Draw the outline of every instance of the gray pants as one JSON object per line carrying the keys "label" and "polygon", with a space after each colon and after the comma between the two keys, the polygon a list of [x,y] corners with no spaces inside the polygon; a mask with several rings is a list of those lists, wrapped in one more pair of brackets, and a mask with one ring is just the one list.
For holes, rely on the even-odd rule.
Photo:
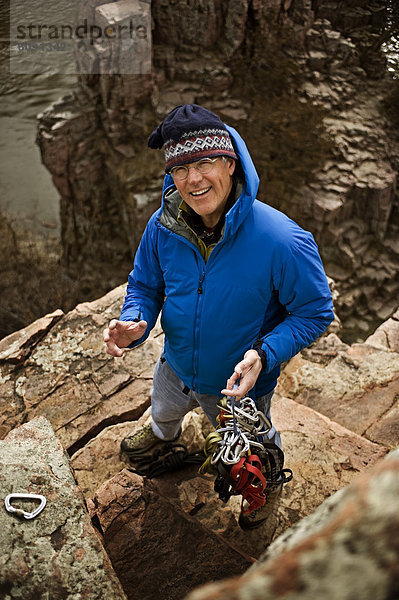
{"label": "gray pants", "polygon": [[[162,356],[157,362],[154,373],[153,386],[151,392],[151,405],[152,427],[155,435],[163,440],[174,440],[179,433],[184,416],[191,410],[200,406],[212,424],[216,427],[216,418],[220,410],[216,405],[222,396],[197,393],[188,389],[178,376],[174,372]],[[256,399],[257,406],[270,420],[271,399],[274,391]],[[273,426],[267,437],[281,449],[281,440],[279,434]]]}

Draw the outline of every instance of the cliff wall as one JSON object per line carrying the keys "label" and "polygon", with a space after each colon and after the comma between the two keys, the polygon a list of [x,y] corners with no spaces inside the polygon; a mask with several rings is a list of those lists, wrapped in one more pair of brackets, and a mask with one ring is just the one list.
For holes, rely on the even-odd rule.
{"label": "cliff wall", "polygon": [[[151,4],[153,29],[152,72],[147,75],[81,75],[76,90],[40,115],[38,141],[44,161],[61,195],[62,263],[70,275],[78,280],[84,297],[96,297],[125,280],[148,217],[159,206],[163,167],[162,155],[146,148],[146,138],[167,112],[177,104],[195,102],[207,106],[240,131],[248,144],[261,178],[259,198],[282,210],[316,235],[328,274],[335,278],[341,293],[337,308],[343,321],[346,340],[361,340],[395,310],[398,293],[399,216],[396,183],[399,161],[398,137],[384,106],[396,83],[386,75],[381,43],[389,25],[385,1],[351,3],[296,0],[246,0],[222,2],[217,0],[164,2],[155,0]],[[81,17],[94,18],[103,1],[80,2]],[[84,51],[76,60],[101,61],[101,55]]]}
{"label": "cliff wall", "polygon": [[[19,522],[17,516],[1,513],[8,533],[0,576],[0,583],[18,591],[12,598],[28,597],[29,581],[37,582],[45,571],[55,590],[67,587],[72,595],[81,584],[90,591],[97,572],[79,573],[86,563],[75,529],[88,515],[79,507],[79,523],[73,519],[71,506],[60,480],[53,476],[59,453],[49,457],[42,449],[57,445],[67,451],[80,491],[75,486],[74,497],[84,494],[93,523],[98,531],[128,599],[182,598],[200,584],[243,574],[273,541],[283,551],[280,568],[293,590],[298,580],[287,571],[286,552],[299,543],[295,531],[318,540],[312,526],[324,523],[317,508],[325,518],[331,515],[337,535],[330,537],[328,525],[321,538],[334,545],[339,573],[330,574],[331,557],[327,552],[303,553],[304,560],[314,560],[328,574],[329,590],[323,597],[332,598],[334,585],[345,587],[348,564],[355,569],[349,598],[394,598],[384,593],[394,585],[396,571],[387,564],[398,562],[398,549],[395,545],[397,506],[397,467],[378,467],[384,455],[399,445],[399,379],[398,312],[363,343],[349,346],[331,331],[286,364],[271,405],[273,422],[282,435],[286,467],[293,469],[294,478],[284,488],[276,519],[253,531],[243,532],[237,525],[241,499],[238,495],[223,505],[213,490],[214,477],[199,475],[197,464],[150,479],[132,472],[130,464],[120,454],[120,439],[148,421],[153,368],[163,348],[163,333],[157,325],[147,342],[116,360],[105,353],[101,329],[119,313],[125,292],[124,284],[94,302],[80,304],[71,312],[56,311],[0,341],[0,438],[0,480],[3,493],[35,493],[47,496],[48,508],[32,523]],[[200,450],[211,427],[199,408],[185,417],[180,442],[186,445],[190,453]],[[348,485],[356,485],[345,497],[351,505],[351,493],[356,502],[355,520],[341,521],[341,495],[325,507],[323,502]],[[370,564],[377,575],[371,595],[362,597],[364,564]],[[353,548],[347,557],[340,544],[340,523]],[[384,549],[383,565],[367,545],[371,535],[375,544]],[[236,583],[222,584],[238,593],[247,580],[250,591],[252,574]],[[262,579],[263,567],[256,573],[265,599],[274,597]],[[367,530],[370,514],[365,504],[373,504],[373,529]],[[20,540],[32,540],[31,524],[35,539],[31,552]],[[371,487],[364,502],[359,494],[365,485]],[[7,561],[11,547],[20,562]],[[363,536],[357,545],[351,538],[358,530]],[[375,484],[370,469],[374,464],[378,470]],[[25,562],[34,576],[27,580]],[[265,556],[267,574],[269,566],[272,554]],[[392,516],[392,537],[386,526]],[[301,558],[304,543],[294,556]],[[70,557],[76,550],[76,560],[71,564]],[[33,435],[39,424],[43,433]],[[364,470],[366,479],[356,483]],[[67,473],[67,464],[63,458],[63,472]],[[93,543],[93,532],[89,533],[88,542]],[[115,579],[109,567],[106,576]],[[306,578],[306,571],[298,571],[300,577]],[[98,597],[94,585],[92,598]]]}

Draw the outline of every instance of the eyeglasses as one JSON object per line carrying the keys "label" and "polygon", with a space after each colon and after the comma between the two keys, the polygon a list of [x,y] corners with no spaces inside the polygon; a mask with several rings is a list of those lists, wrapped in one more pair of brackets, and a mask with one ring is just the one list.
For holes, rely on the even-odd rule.
{"label": "eyeglasses", "polygon": [[202,174],[206,174],[212,171],[215,162],[220,158],[222,158],[224,162],[226,157],[222,156],[223,157],[209,158],[205,158],[200,160],[196,162],[191,165],[184,165],[175,167],[171,169],[170,174],[172,175],[173,179],[181,181],[187,178],[191,167],[195,168],[198,172]]}

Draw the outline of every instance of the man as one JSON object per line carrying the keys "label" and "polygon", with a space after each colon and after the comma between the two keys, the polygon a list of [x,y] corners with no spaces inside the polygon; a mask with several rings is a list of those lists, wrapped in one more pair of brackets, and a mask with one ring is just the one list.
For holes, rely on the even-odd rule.
{"label": "man", "polygon": [[[270,402],[282,363],[311,343],[324,331],[333,318],[331,295],[314,238],[282,213],[256,200],[259,179],[245,144],[238,133],[205,108],[192,104],[174,108],[148,139],[150,148],[164,148],[166,163],[161,207],[150,219],[136,254],[120,319],[111,321],[104,334],[107,352],[113,356],[122,356],[124,349],[135,347],[146,339],[161,311],[165,341],[164,352],[156,366],[151,397],[152,425],[122,440],[122,450],[133,457],[161,442],[177,439],[184,414],[199,404],[214,425],[219,411],[217,403],[222,395],[241,397],[248,395],[255,399],[259,408],[270,417]],[[275,498],[269,493],[268,504],[248,515],[241,514],[239,522],[244,529],[252,528],[265,521]],[[281,448],[280,435],[273,429],[268,435]],[[282,487],[276,485],[276,498]]]}

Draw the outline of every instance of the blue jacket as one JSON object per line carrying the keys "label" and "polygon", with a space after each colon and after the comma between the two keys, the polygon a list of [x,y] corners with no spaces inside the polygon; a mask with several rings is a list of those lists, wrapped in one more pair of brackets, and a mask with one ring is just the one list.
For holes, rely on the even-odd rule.
{"label": "blue jacket", "polygon": [[233,128],[227,126],[246,177],[239,197],[226,216],[223,237],[215,247],[206,263],[195,243],[176,221],[175,208],[170,206],[168,198],[175,196],[172,178],[166,174],[161,207],[149,220],[135,258],[133,271],[129,275],[127,292],[120,320],[132,320],[140,316],[149,323],[145,335],[130,346],[135,347],[146,339],[162,309],[161,323],[165,334],[165,356],[169,365],[188,387],[196,392],[218,395],[246,351],[260,338],[267,362],[251,395],[258,397],[269,392],[275,387],[281,364],[310,344],[323,332],[334,317],[330,291],[316,245],[312,236],[281,212],[255,199],[259,181],[254,165],[244,142]]}

